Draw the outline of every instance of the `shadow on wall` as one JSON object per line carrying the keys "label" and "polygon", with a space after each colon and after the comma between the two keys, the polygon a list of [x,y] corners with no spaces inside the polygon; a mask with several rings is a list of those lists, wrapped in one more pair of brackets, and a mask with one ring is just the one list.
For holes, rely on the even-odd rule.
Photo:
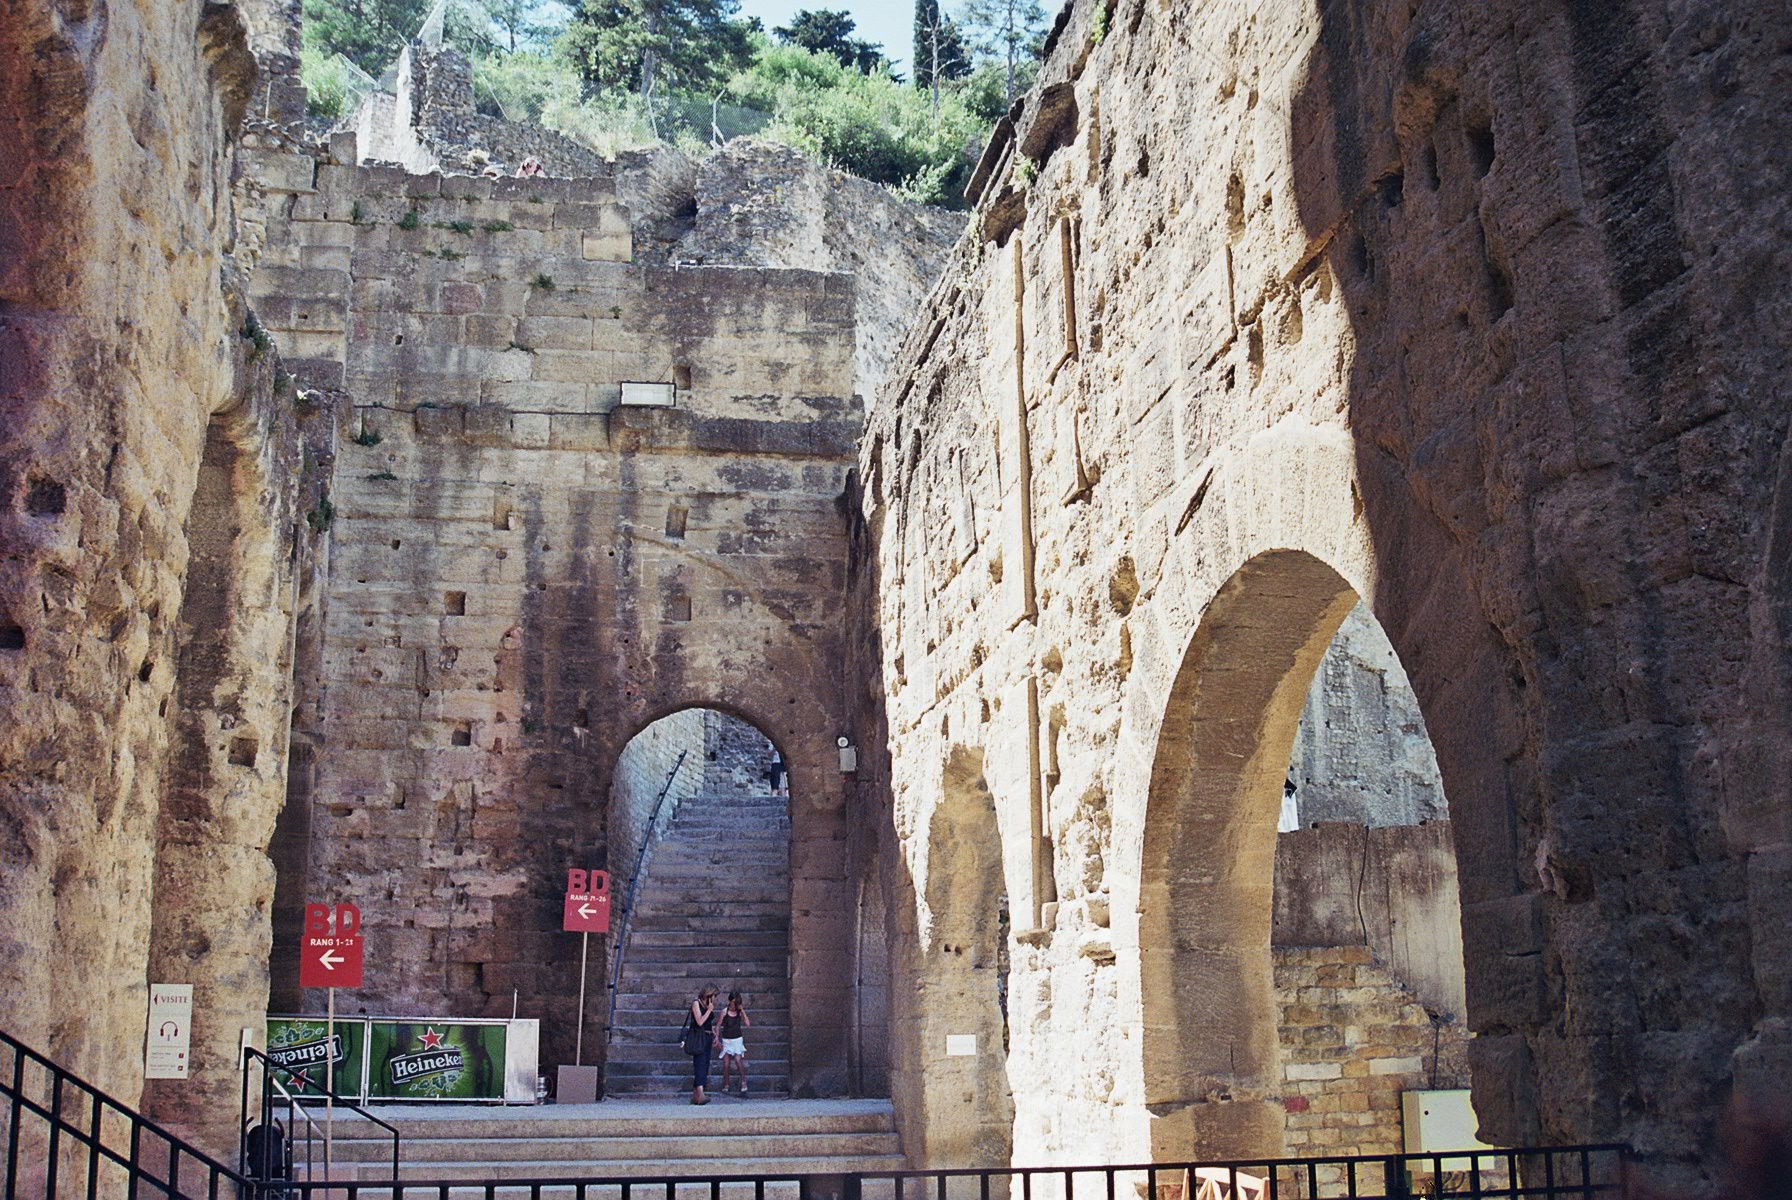
{"label": "shadow on wall", "polygon": [[[1684,33],[1711,54],[1711,86],[1681,88],[1666,72],[1693,72],[1680,31],[1666,39],[1627,3],[1448,5],[1341,0],[1319,6],[1320,34],[1293,105],[1294,185],[1302,221],[1348,303],[1356,348],[1346,385],[1363,505],[1377,560],[1376,607],[1427,711],[1459,845],[1475,1099],[1486,1140],[1515,1144],[1624,1138],[1649,1155],[1693,1159],[1705,1152],[1731,1076],[1731,1057],[1761,1012],[1750,968],[1741,856],[1723,839],[1716,767],[1730,747],[1705,724],[1734,704],[1743,650],[1713,663],[1709,647],[1750,645],[1747,602],[1737,581],[1758,578],[1751,521],[1769,494],[1771,472],[1694,472],[1687,464],[1750,461],[1747,420],[1714,420],[1748,393],[1699,330],[1728,316],[1696,310],[1678,213],[1691,203],[1675,175],[1702,171],[1720,212],[1741,157],[1770,149],[1721,137],[1742,54],[1726,21],[1692,16]],[[1686,131],[1704,135],[1692,163],[1673,154]]]}

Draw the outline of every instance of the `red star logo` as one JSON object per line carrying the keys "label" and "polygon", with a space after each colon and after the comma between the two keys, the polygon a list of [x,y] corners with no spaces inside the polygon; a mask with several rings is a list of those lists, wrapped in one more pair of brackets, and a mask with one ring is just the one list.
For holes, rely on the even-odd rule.
{"label": "red star logo", "polygon": [[301,1089],[306,1089],[312,1087],[309,1070],[298,1072],[292,1076],[293,1082]]}
{"label": "red star logo", "polygon": [[426,1031],[419,1039],[424,1048],[432,1050],[438,1048],[443,1036],[430,1028],[426,1028]]}

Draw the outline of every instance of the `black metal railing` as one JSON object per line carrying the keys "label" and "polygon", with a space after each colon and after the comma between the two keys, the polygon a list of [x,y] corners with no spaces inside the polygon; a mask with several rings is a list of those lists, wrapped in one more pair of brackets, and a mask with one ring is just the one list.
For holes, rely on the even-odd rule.
{"label": "black metal railing", "polygon": [[1545,1200],[1583,1200],[1624,1194],[1627,1148],[1616,1144],[1365,1156],[1335,1156],[1097,1166],[1056,1166],[860,1173],[847,1176],[843,1200],[1334,1200],[1516,1200],[1522,1196]]}
{"label": "black metal railing", "polygon": [[636,1176],[437,1180],[343,1180],[294,1183],[290,1194],[297,1200],[334,1196],[347,1200],[791,1200],[1592,1200],[1625,1195],[1627,1158],[1622,1145],[1583,1146],[1368,1156],[1347,1156],[1124,1165],[867,1172],[833,1175]]}
{"label": "black metal railing", "polygon": [[[326,1136],[305,1108],[307,1103],[314,1107],[332,1102],[387,1132],[391,1139],[391,1180],[399,1178],[401,1139],[400,1130],[354,1101],[337,1094],[326,1085],[299,1079],[299,1073],[278,1063],[257,1048],[244,1047],[240,1130],[244,1131],[239,1147],[239,1164],[243,1173],[254,1179],[269,1180],[271,1163],[253,1161],[248,1142],[250,1079],[254,1066],[260,1064],[262,1084],[259,1090],[258,1119],[264,1128],[271,1127],[277,1118],[276,1095],[285,1103],[288,1149],[302,1123],[305,1131],[304,1144],[307,1178],[318,1178],[316,1141]],[[304,1085],[296,1095],[283,1081]],[[330,1166],[326,1144],[325,1165]],[[262,1146],[270,1144],[264,1136]]]}
{"label": "black metal railing", "polygon": [[[345,1163],[344,1178],[265,1181],[229,1167],[0,1031],[1,1200],[49,1200],[162,1197],[172,1200],[687,1200],[1595,1200],[1627,1194],[1628,1153],[1620,1144],[1363,1156],[1327,1156],[1204,1162],[887,1171],[824,1175],[634,1176],[401,1180],[397,1129],[348,1101],[345,1105],[394,1135],[390,1176],[367,1178],[386,1164]],[[288,1088],[289,1120],[312,1120]],[[266,1077],[286,1071],[255,1050]],[[272,1116],[271,1087],[264,1083],[263,1122]]]}
{"label": "black metal railing", "polygon": [[247,1178],[4,1032],[0,1032],[0,1137],[4,1138],[4,1161],[0,1165],[0,1197],[4,1200],[67,1200],[78,1197],[165,1197],[180,1200],[230,1200],[253,1195]]}

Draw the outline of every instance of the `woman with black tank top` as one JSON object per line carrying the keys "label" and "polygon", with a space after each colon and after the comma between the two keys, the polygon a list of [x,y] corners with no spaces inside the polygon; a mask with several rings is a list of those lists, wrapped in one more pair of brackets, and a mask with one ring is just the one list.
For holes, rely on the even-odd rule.
{"label": "woman with black tank top", "polygon": [[727,1092],[731,1067],[739,1073],[738,1096],[747,1097],[746,1054],[744,1042],[744,1030],[751,1025],[740,991],[730,991],[726,1009],[721,1014],[718,1031],[722,1050],[723,1090]]}

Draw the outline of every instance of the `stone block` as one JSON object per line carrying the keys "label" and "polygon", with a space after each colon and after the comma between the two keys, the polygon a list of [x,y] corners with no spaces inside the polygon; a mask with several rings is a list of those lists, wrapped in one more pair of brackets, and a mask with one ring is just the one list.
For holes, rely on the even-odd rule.
{"label": "stone block", "polygon": [[588,261],[629,262],[633,260],[633,238],[631,233],[599,234],[586,233],[580,239],[581,256]]}
{"label": "stone block", "polygon": [[593,343],[592,322],[589,318],[564,316],[526,316],[520,320],[518,339],[523,344],[537,350],[591,350]]}

